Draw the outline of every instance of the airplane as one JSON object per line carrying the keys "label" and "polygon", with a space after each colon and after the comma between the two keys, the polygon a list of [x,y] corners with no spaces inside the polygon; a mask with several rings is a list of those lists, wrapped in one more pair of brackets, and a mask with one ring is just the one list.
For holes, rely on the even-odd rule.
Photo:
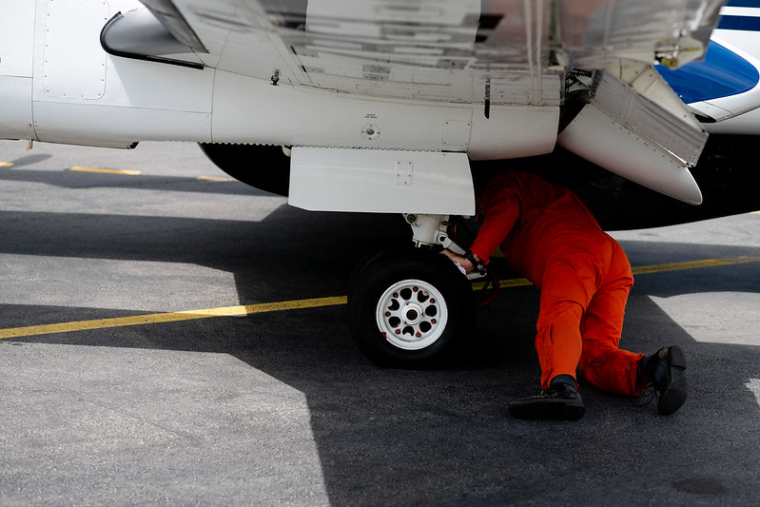
{"label": "airplane", "polygon": [[[128,149],[143,141],[196,142],[223,171],[248,184],[288,196],[289,205],[311,210],[401,214],[411,227],[414,246],[391,246],[369,254],[350,279],[348,303],[351,333],[360,349],[377,364],[418,368],[456,357],[466,341],[475,315],[471,282],[436,250],[465,251],[451,224],[455,217],[475,215],[474,177],[481,171],[527,166],[537,172],[550,171],[579,190],[611,224],[634,226],[655,221],[685,221],[734,213],[759,204],[742,178],[753,171],[723,170],[724,157],[738,155],[736,136],[760,132],[760,55],[745,50],[757,30],[753,8],[758,0],[700,0],[53,0],[0,0],[0,138]],[[725,173],[730,173],[729,189],[742,195],[713,194],[713,187],[726,190]]]}

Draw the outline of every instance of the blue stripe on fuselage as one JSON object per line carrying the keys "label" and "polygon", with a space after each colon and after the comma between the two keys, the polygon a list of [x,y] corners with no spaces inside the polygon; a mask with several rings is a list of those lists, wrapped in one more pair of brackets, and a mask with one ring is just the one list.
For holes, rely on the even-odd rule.
{"label": "blue stripe on fuselage", "polygon": [[756,7],[760,8],[760,0],[729,0],[725,5],[725,7],[750,7],[748,8]]}
{"label": "blue stripe on fuselage", "polygon": [[703,61],[693,62],[675,70],[670,70],[661,66],[656,67],[663,77],[685,103],[699,102],[739,94],[754,88],[760,80],[760,73],[752,64],[731,51],[716,43],[711,41]]}
{"label": "blue stripe on fuselage", "polygon": [[[716,28],[727,30],[752,31],[760,31],[760,17],[737,15],[727,14],[721,16]],[[760,0],[729,0],[724,7],[747,8],[755,8],[760,9]]]}
{"label": "blue stripe on fuselage", "polygon": [[721,29],[730,30],[753,31],[760,31],[760,17],[748,16],[729,16],[723,15],[720,19],[716,28]]}

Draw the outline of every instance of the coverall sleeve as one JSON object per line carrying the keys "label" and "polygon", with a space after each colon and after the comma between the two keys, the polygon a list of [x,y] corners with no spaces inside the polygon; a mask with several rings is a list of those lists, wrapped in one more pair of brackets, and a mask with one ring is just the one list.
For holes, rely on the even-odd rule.
{"label": "coverall sleeve", "polygon": [[516,188],[508,187],[486,190],[482,198],[484,213],[481,228],[470,250],[481,259],[487,262],[489,258],[503,242],[514,226],[520,216],[520,207],[519,194]]}

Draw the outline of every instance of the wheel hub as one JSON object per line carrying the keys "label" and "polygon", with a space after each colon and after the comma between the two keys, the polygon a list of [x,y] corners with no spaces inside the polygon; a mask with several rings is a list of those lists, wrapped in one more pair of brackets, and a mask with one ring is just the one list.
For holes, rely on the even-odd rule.
{"label": "wheel hub", "polygon": [[390,344],[405,350],[419,350],[429,346],[436,342],[445,331],[448,315],[446,304],[440,292],[431,284],[421,280],[411,279],[397,282],[388,288],[378,300],[376,314],[378,327]]}
{"label": "wheel hub", "polygon": [[411,325],[415,325],[422,321],[423,317],[423,310],[419,305],[410,303],[406,303],[406,307],[404,311],[404,319],[405,323]]}

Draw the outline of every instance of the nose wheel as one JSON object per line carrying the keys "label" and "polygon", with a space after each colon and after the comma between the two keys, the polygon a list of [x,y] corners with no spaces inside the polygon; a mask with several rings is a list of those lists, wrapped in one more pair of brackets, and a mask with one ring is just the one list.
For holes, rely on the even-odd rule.
{"label": "nose wheel", "polygon": [[461,349],[468,335],[473,332],[475,310],[470,283],[447,258],[428,249],[389,249],[374,256],[354,274],[349,292],[349,314],[352,336],[361,350],[374,362],[382,366],[411,368],[431,366],[447,362]]}

